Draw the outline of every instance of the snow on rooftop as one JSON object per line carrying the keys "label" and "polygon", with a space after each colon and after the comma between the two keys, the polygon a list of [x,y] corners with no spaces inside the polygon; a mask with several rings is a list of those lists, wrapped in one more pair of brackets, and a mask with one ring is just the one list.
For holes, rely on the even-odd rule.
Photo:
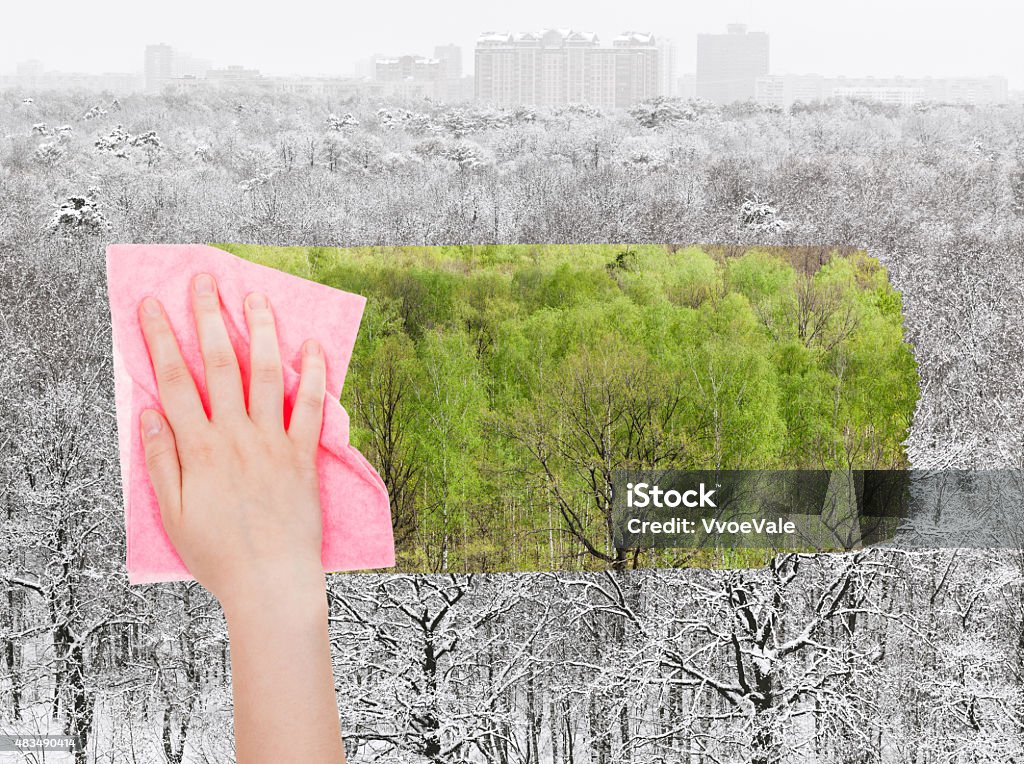
{"label": "snow on rooftop", "polygon": [[616,42],[625,42],[645,44],[654,44],[654,34],[646,32],[627,31],[613,39]]}
{"label": "snow on rooftop", "polygon": [[[477,39],[477,43],[508,43],[539,42],[546,38],[556,37],[566,42],[583,42],[595,44],[599,43],[599,37],[595,32],[565,28],[546,28],[535,31],[529,32],[502,32],[488,31],[481,34]],[[655,37],[651,32],[627,31],[614,38],[613,42],[649,45],[655,44]]]}

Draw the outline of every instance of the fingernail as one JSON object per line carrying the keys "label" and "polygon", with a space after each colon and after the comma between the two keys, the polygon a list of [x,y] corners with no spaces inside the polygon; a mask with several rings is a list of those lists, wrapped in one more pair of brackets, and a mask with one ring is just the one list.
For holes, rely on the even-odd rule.
{"label": "fingernail", "polygon": [[247,298],[247,304],[250,309],[263,309],[269,306],[266,296],[260,293],[252,293]]}
{"label": "fingernail", "polygon": [[159,303],[154,297],[146,297],[142,302],[142,309],[145,314],[153,316],[159,315],[161,312],[161,308]]}
{"label": "fingernail", "polygon": [[213,277],[208,274],[199,274],[194,281],[194,287],[197,294],[212,294],[215,290],[215,283]]}
{"label": "fingernail", "polygon": [[314,339],[309,339],[303,344],[303,353],[310,356],[319,356],[322,352],[321,347],[318,341]]}
{"label": "fingernail", "polygon": [[163,426],[162,418],[154,410],[145,410],[141,416],[141,420],[143,432],[146,437],[152,437],[156,435],[162,430]]}

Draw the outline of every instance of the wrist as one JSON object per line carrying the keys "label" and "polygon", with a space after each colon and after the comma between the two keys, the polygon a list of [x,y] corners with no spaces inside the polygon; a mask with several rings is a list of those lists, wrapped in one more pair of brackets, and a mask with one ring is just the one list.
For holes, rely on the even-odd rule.
{"label": "wrist", "polygon": [[295,565],[273,566],[261,569],[257,575],[248,575],[235,580],[218,596],[229,626],[240,621],[274,623],[282,619],[303,620],[310,618],[326,620],[327,610],[326,587],[324,574],[318,563],[315,567],[308,565]]}

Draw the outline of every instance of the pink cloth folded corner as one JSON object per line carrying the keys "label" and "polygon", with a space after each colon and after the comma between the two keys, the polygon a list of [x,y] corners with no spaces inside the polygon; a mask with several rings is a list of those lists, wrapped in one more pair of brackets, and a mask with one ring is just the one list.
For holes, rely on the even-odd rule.
{"label": "pink cloth folded corner", "polygon": [[318,459],[323,525],[322,560],[325,572],[393,567],[394,545],[387,489],[376,471],[349,441],[349,417],[338,402],[366,299],[243,260],[213,247],[198,245],[114,245],[107,248],[107,274],[112,323],[116,405],[127,536],[127,569],[131,584],[192,579],[165,532],[145,463],[138,418],[145,408],[160,408],[155,378],[138,320],[138,305],[145,296],[152,295],[163,303],[208,411],[203,369],[189,298],[191,278],[202,271],[216,277],[228,332],[237,351],[245,385],[248,379],[248,334],[242,307],[245,296],[254,291],[266,293],[274,309],[284,369],[285,411],[290,414],[298,382],[301,344],[310,337],[320,341],[327,359],[327,393]]}

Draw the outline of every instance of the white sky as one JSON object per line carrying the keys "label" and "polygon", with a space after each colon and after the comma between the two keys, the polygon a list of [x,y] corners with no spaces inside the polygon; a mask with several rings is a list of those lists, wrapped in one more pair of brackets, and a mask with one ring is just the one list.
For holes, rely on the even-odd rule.
{"label": "white sky", "polygon": [[992,0],[861,0],[857,3],[816,0],[710,0],[650,3],[600,0],[504,0],[448,1],[371,0],[345,4],[340,0],[289,0],[285,3],[202,0],[164,0],[158,4],[133,0],[111,0],[91,5],[80,0],[4,0],[0,18],[0,72],[11,72],[19,61],[41,59],[49,69],[90,72],[141,71],[144,45],[159,41],[218,65],[239,64],[275,74],[351,74],[355,61],[374,54],[431,53],[435,44],[455,43],[463,46],[465,67],[471,70],[474,40],[482,30],[523,31],[552,26],[595,31],[604,41],[626,29],[649,31],[672,38],[678,47],[679,73],[693,72],[697,32],[722,31],[729,21],[742,21],[771,35],[771,73],[932,76],[1005,74],[1014,88],[1024,88],[1024,56],[1020,39],[1024,21],[1024,3]]}

